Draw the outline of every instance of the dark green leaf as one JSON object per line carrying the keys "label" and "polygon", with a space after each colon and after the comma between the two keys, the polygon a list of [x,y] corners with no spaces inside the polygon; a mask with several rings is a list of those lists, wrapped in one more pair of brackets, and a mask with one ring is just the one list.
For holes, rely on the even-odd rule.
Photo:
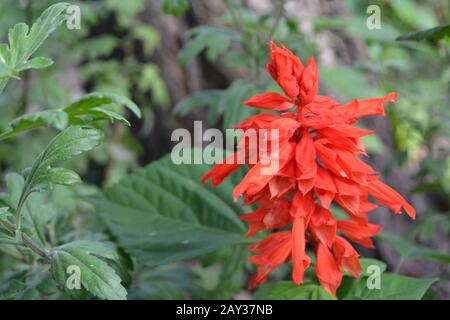
{"label": "dark green leaf", "polygon": [[50,252],[51,257],[52,273],[54,278],[57,282],[62,290],[69,292],[75,289],[70,290],[67,285],[68,278],[71,274],[68,274],[68,268],[72,266],[78,267],[80,272],[80,281],[83,288],[101,299],[118,300],[125,300],[127,294],[126,290],[121,284],[121,280],[112,267],[108,265],[105,261],[101,259],[118,260],[117,252],[110,246],[99,242],[83,241],[75,241],[53,249]]}
{"label": "dark green leaf", "polygon": [[431,42],[436,42],[446,37],[450,37],[450,24],[442,25],[429,29],[418,31],[410,32],[399,37],[395,40],[403,41],[407,40],[412,41],[423,41],[423,40]]}
{"label": "dark green leaf", "polygon": [[232,202],[231,195],[232,185],[227,181],[217,188],[201,185],[200,180],[203,174],[212,167],[205,165],[174,165],[169,155],[162,160],[157,161],[129,176],[116,185],[105,190],[103,196],[92,199],[99,213],[123,247],[134,257],[143,263],[150,265],[159,265],[171,262],[194,257],[242,242],[244,230],[243,224],[237,219],[237,214],[243,213],[242,208]]}

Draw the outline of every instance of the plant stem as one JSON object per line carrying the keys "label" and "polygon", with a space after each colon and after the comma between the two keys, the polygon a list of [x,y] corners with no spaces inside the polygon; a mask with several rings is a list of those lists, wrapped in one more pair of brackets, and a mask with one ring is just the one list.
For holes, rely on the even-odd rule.
{"label": "plant stem", "polygon": [[7,230],[13,234],[17,232],[19,232],[21,237],[22,243],[27,247],[37,254],[43,258],[48,262],[50,259],[49,254],[47,250],[43,248],[33,240],[26,234],[18,229],[18,227],[14,224],[9,221],[6,220],[1,222],[2,224]]}

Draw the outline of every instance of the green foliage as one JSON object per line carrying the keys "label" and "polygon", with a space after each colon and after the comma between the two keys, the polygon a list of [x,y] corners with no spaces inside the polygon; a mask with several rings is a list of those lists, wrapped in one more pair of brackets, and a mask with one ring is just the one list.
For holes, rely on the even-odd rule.
{"label": "green foliage", "polygon": [[[82,289],[70,288],[67,287],[68,280],[68,268],[72,266],[78,267],[80,272],[80,281],[83,288],[95,296],[102,299],[117,300],[126,300],[127,290],[121,284],[121,280],[113,268],[106,263],[104,259],[118,261],[119,257],[114,247],[99,242],[81,241],[76,241],[55,248],[50,251],[51,261],[52,259],[51,267],[53,276],[59,287],[71,294],[72,290],[78,291]],[[80,291],[73,294],[79,295]]]}
{"label": "green foliage", "polygon": [[265,299],[280,300],[336,300],[336,297],[335,297],[323,289],[320,285],[316,284],[305,283],[300,286],[298,286],[289,281],[281,281],[274,285],[271,289],[267,294],[261,297]]}
{"label": "green foliage", "polygon": [[168,14],[174,15],[175,16],[179,16],[188,10],[189,6],[188,0],[164,0],[163,5],[163,11]]}
{"label": "green foliage", "polygon": [[450,256],[439,252],[430,248],[428,248],[416,245],[405,239],[393,235],[382,233],[377,236],[382,240],[387,243],[395,249],[400,255],[404,259],[410,259],[408,260],[417,259],[430,259],[449,264],[450,262]]}
{"label": "green foliage", "polygon": [[219,56],[228,50],[233,41],[236,41],[240,39],[239,34],[232,30],[219,28],[205,27],[198,27],[192,29],[188,32],[187,36],[191,38],[189,42],[182,49],[179,54],[179,60],[182,66],[184,66],[193,58],[206,49],[206,56],[209,60],[213,61],[219,58]]}
{"label": "green foliage", "polygon": [[242,209],[232,201],[230,196],[232,187],[230,183],[225,183],[218,188],[202,186],[199,182],[203,173],[207,171],[209,167],[205,165],[174,165],[169,155],[162,160],[153,163],[147,167],[139,170],[116,185],[108,188],[104,192],[102,197],[92,199],[98,212],[123,247],[140,262],[150,266],[165,264],[179,260],[188,259],[243,242],[243,225],[236,217],[236,213],[242,213]]}
{"label": "green foliage", "polygon": [[432,284],[438,280],[436,279],[419,279],[387,273],[382,273],[380,277],[380,287],[370,289],[368,285],[369,280],[366,274],[357,280],[349,279],[350,278],[344,279],[343,283],[339,289],[337,294],[339,299],[348,300],[418,300],[422,299]]}
{"label": "green foliage", "polygon": [[431,42],[435,42],[440,40],[446,37],[450,37],[450,24],[442,25],[432,28],[424,30],[411,32],[403,35],[397,38],[397,40],[402,41],[406,40],[413,41],[420,41],[425,40]]}
{"label": "green foliage", "polygon": [[37,19],[30,29],[26,24],[22,23],[16,24],[13,28],[9,30],[8,35],[9,45],[4,44],[0,44],[0,95],[9,80],[11,78],[17,78],[20,72],[31,68],[36,69],[45,68],[53,63],[51,59],[43,57],[34,58],[30,60],[31,55],[39,48],[48,37],[67,17],[64,13],[69,4],[65,3],[57,3],[46,10],[42,13],[41,17]]}
{"label": "green foliage", "polygon": [[130,124],[126,118],[114,110],[121,105],[129,110],[137,117],[141,118],[141,111],[131,100],[113,93],[106,93],[94,92],[84,96],[75,102],[64,108],[48,110],[24,115],[16,119],[10,123],[11,129],[0,134],[0,141],[11,138],[20,133],[34,129],[52,127],[61,130],[65,128],[69,125],[88,125],[98,121],[107,120],[112,122],[116,120],[124,124],[129,126]]}

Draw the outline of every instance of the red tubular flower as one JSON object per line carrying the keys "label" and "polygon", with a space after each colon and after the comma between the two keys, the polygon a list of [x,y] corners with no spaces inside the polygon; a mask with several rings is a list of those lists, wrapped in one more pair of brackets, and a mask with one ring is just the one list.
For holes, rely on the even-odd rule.
{"label": "red tubular flower", "polygon": [[[269,110],[288,111],[280,114],[257,114],[234,127],[244,131],[264,129],[265,133],[256,133],[269,145],[267,154],[260,154],[261,143],[252,146],[243,140],[238,151],[203,176],[202,183],[210,179],[215,186],[242,165],[230,161],[238,157],[243,158],[250,169],[242,181],[235,188],[233,194],[234,200],[244,195],[244,205],[260,205],[256,210],[240,217],[250,225],[246,236],[250,237],[262,230],[291,229],[270,234],[265,239],[250,246],[250,250],[256,254],[248,260],[259,267],[249,286],[255,287],[266,280],[268,274],[283,262],[293,261],[293,280],[298,286],[302,283],[305,270],[309,267],[310,259],[307,254],[307,243],[313,247],[316,257],[315,269],[319,282],[328,292],[335,294],[341,282],[344,271],[357,278],[361,273],[359,255],[349,242],[339,234],[354,242],[370,248],[374,247],[372,238],[381,230],[381,226],[369,222],[368,213],[379,206],[369,201],[369,196],[400,214],[403,208],[411,218],[415,218],[415,210],[401,195],[381,181],[378,173],[362,160],[360,156],[368,156],[361,138],[374,132],[353,127],[360,117],[385,114],[383,105],[396,99],[396,93],[391,93],[382,98],[358,99],[343,105],[328,97],[318,96],[318,72],[315,60],[311,57],[305,67],[299,58],[281,44],[281,48],[270,41],[270,61],[266,66],[270,75],[279,85],[286,96],[272,92],[259,94],[248,99],[243,103],[251,107]],[[349,220],[336,220],[328,209],[333,202],[341,207],[349,216]],[[256,163],[249,160],[257,152]],[[275,131],[279,134],[275,138],[270,134]]]}

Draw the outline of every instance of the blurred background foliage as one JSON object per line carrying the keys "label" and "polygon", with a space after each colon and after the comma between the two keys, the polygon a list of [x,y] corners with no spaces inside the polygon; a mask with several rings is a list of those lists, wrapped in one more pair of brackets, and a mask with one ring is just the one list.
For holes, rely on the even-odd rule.
{"label": "blurred background foliage", "polygon": [[[300,289],[287,282],[290,266],[282,266],[275,271],[268,284],[255,291],[248,291],[245,286],[253,270],[246,262],[248,240],[243,239],[244,227],[236,217],[244,210],[231,200],[232,181],[226,181],[219,189],[199,185],[200,176],[209,169],[206,165],[174,166],[166,155],[175,143],[170,138],[172,130],[182,127],[192,130],[194,120],[201,120],[209,127],[228,128],[259,111],[241,106],[241,101],[258,92],[279,90],[266,74],[264,67],[268,53],[266,44],[269,39],[279,39],[305,61],[313,54],[319,62],[321,91],[344,102],[354,99],[380,96],[394,90],[400,95],[397,103],[389,107],[386,119],[370,119],[361,125],[378,131],[378,137],[369,137],[366,141],[372,164],[417,207],[419,217],[414,223],[380,210],[374,219],[385,226],[376,250],[362,251],[364,265],[379,264],[385,275],[382,290],[370,291],[365,288],[365,277],[357,281],[346,279],[337,296],[342,299],[423,298],[450,299],[449,271],[450,195],[450,30],[450,3],[445,0],[361,0],[332,1],[324,0],[252,0],[99,0],[95,1],[69,1],[81,7],[81,30],[59,28],[39,51],[55,60],[55,65],[47,69],[25,73],[20,81],[11,81],[7,91],[0,96],[0,132],[7,131],[9,122],[23,113],[63,107],[86,92],[101,91],[119,93],[132,99],[142,110],[143,120],[130,116],[131,128],[105,123],[106,142],[103,146],[70,162],[70,167],[80,173],[85,183],[70,189],[54,188],[46,197],[48,231],[55,244],[74,239],[113,240],[120,248],[128,270],[119,271],[131,299],[217,298],[325,299],[331,297],[319,287],[313,276]],[[7,246],[0,245],[0,298],[60,298],[60,294],[48,285],[48,275],[40,265],[25,265],[12,258]],[[23,135],[14,140],[0,143],[0,171],[21,171],[45,147],[52,135],[50,129]],[[31,22],[55,0],[2,0],[0,7],[0,31],[22,21]],[[366,25],[368,6],[374,4],[381,8],[381,29],[370,30]],[[421,32],[439,26],[438,30]]]}

